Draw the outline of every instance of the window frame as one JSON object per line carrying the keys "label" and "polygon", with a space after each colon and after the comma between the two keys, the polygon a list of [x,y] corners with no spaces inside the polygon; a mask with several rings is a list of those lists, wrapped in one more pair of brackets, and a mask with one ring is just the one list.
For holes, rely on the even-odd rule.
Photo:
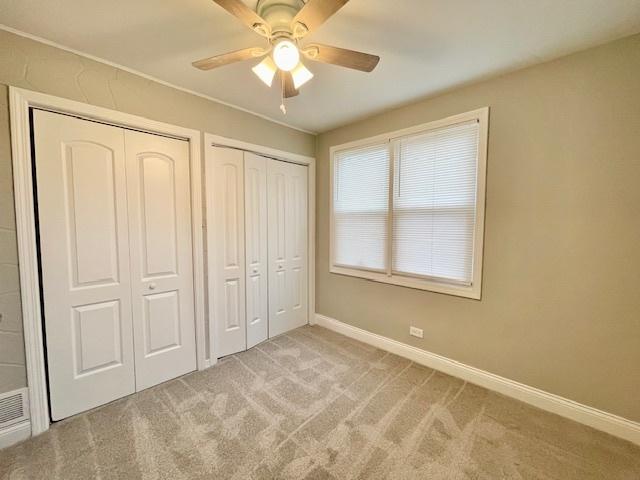
{"label": "window frame", "polygon": [[[489,116],[489,106],[438,120],[330,147],[330,222],[329,269],[330,273],[355,277],[377,282],[480,300],[481,298],[484,237],[484,224],[486,196],[486,180]],[[398,141],[406,137],[474,120],[479,123],[476,191],[476,217],[474,229],[473,262],[473,271],[471,284],[466,284],[413,274],[400,274],[392,271],[392,244],[394,165],[397,154]],[[336,154],[341,151],[388,143],[389,153],[389,203],[386,254],[386,272],[336,264],[335,259],[335,242],[334,187]]]}

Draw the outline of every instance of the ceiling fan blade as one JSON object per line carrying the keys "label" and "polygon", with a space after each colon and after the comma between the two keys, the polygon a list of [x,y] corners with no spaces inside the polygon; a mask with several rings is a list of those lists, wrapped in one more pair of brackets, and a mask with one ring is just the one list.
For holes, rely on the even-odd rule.
{"label": "ceiling fan blade", "polygon": [[308,0],[301,10],[297,13],[292,22],[293,31],[295,37],[300,38],[315,30],[347,3],[350,0]]}
{"label": "ceiling fan blade", "polygon": [[208,70],[229,64],[241,61],[260,57],[268,53],[268,50],[254,47],[255,48],[248,48],[227,53],[199,60],[192,63],[193,66],[202,70]]}
{"label": "ceiling fan blade", "polygon": [[254,31],[262,36],[269,37],[271,33],[270,27],[265,20],[261,18],[258,14],[248,7],[240,0],[212,0],[216,3],[237,18]]}
{"label": "ceiling fan blade", "polygon": [[284,82],[284,97],[289,98],[297,96],[299,92],[294,86],[293,78],[291,72],[286,72],[279,70],[281,82]]}
{"label": "ceiling fan blade", "polygon": [[346,49],[319,44],[313,44],[307,46],[302,49],[302,53],[309,59],[325,63],[332,64],[365,72],[371,72],[378,64],[380,57],[373,55]]}

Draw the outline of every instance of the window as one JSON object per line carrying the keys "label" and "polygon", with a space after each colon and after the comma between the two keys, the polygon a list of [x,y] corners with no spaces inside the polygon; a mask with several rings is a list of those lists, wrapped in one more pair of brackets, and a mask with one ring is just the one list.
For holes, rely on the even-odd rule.
{"label": "window", "polygon": [[387,143],[343,152],[338,152],[335,157],[334,202],[334,210],[335,264],[386,272],[387,235],[389,212],[388,190],[389,178],[389,149]]}
{"label": "window", "polygon": [[388,283],[480,299],[481,278],[488,107],[421,126],[359,142],[332,148],[331,271]]}

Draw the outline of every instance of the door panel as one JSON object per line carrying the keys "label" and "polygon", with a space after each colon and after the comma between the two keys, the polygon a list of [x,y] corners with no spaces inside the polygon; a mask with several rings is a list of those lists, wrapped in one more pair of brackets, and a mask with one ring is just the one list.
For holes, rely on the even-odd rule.
{"label": "door panel", "polygon": [[229,332],[236,330],[241,330],[241,311],[242,302],[239,293],[240,287],[240,283],[238,279],[232,279],[226,281],[224,284],[224,322],[226,331]]}
{"label": "door panel", "polygon": [[297,261],[302,261],[306,255],[308,243],[307,232],[307,218],[308,214],[307,209],[307,168],[294,165],[292,169],[291,181],[292,191],[292,203],[293,231],[292,260]]}
{"label": "door panel", "polygon": [[143,274],[145,279],[161,275],[177,275],[178,254],[176,243],[177,236],[176,223],[177,216],[181,213],[177,210],[176,200],[174,163],[173,159],[159,153],[139,153],[138,158],[140,173],[140,185],[141,197],[140,209],[143,231],[142,251],[144,266]]}
{"label": "door panel", "polygon": [[241,249],[240,230],[239,226],[241,215],[241,200],[239,196],[239,190],[241,190],[241,165],[229,164],[222,165],[222,184],[224,188],[224,194],[221,199],[223,220],[223,224],[227,227],[224,231],[224,268],[229,269],[233,269],[237,268],[240,262],[239,256]]}
{"label": "door panel", "polygon": [[266,322],[266,318],[262,313],[260,308],[254,308],[254,306],[258,307],[264,303],[265,298],[262,294],[263,289],[266,290],[263,279],[258,274],[254,275],[248,274],[247,283],[247,317],[248,325],[254,325],[260,322]]}
{"label": "door panel", "polygon": [[136,389],[141,390],[192,371],[196,368],[192,241],[191,230],[189,154],[188,142],[135,131],[125,130],[125,136],[130,236],[131,268],[135,349]]}
{"label": "door panel", "polygon": [[70,251],[69,255],[73,265],[73,287],[117,282],[118,278],[116,224],[115,226],[116,209],[114,186],[114,158],[113,151],[105,145],[80,141],[65,142],[63,166],[65,176],[67,212],[69,223]]}
{"label": "door panel", "polygon": [[276,281],[275,286],[277,290],[277,295],[276,312],[279,314],[283,313],[287,313],[287,283],[286,279],[287,273],[285,270],[275,271]]}
{"label": "door panel", "polygon": [[177,290],[168,292],[144,296],[144,317],[142,322],[144,331],[145,357],[164,352],[168,350],[180,347],[181,343],[180,312],[179,294]]}
{"label": "door panel", "polygon": [[122,365],[123,352],[122,337],[122,321],[120,313],[120,303],[117,299],[112,301],[73,307],[74,324],[73,349],[75,356],[75,372],[76,376],[86,375],[101,370]]}
{"label": "door panel", "polygon": [[308,323],[307,238],[308,232],[307,168],[302,166],[269,159],[268,164],[269,275],[269,336],[272,337]]}
{"label": "door panel", "polygon": [[135,386],[127,219],[124,133],[122,129],[49,112],[34,110],[35,170],[36,174],[42,279],[51,411],[54,421],[95,407],[134,392]]}
{"label": "door panel", "polygon": [[247,331],[247,349],[252,347],[268,338],[268,296],[267,277],[268,273],[267,226],[267,159],[249,152],[244,152],[245,180],[245,216],[246,238],[246,279],[247,293],[246,297]]}
{"label": "door panel", "polygon": [[292,292],[291,299],[292,303],[291,305],[292,309],[296,310],[302,307],[303,303],[302,292],[302,287],[305,281],[301,278],[302,276],[302,268],[294,267],[291,272],[292,272]]}
{"label": "door panel", "polygon": [[214,316],[214,347],[217,357],[229,355],[246,349],[245,279],[244,178],[243,155],[242,151],[232,149],[212,147],[214,152],[211,161],[206,164],[208,241],[210,314]]}
{"label": "door panel", "polygon": [[286,190],[286,170],[280,171],[270,161],[273,183],[274,207],[274,212],[275,222],[272,226],[275,234],[274,240],[276,248],[276,254],[275,259],[279,262],[286,262],[286,231],[288,224],[286,208],[287,199]]}

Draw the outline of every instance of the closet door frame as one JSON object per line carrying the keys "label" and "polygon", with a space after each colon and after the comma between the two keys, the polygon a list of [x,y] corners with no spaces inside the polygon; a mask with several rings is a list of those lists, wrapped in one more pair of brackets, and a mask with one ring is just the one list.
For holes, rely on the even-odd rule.
{"label": "closet door frame", "polygon": [[40,277],[38,268],[37,231],[33,182],[30,108],[37,108],[143,132],[189,141],[190,171],[190,186],[194,287],[194,314],[195,320],[197,369],[202,370],[216,363],[216,357],[206,350],[208,330],[205,311],[202,186],[201,135],[198,131],[151,120],[141,117],[54,96],[9,86],[9,95],[12,162],[21,296],[29,402],[30,420],[22,423],[23,431],[35,436],[48,430],[50,423],[43,336],[40,290]]}
{"label": "closet door frame", "polygon": [[[316,158],[298,154],[208,133],[204,133],[204,149],[205,167],[212,162],[214,151],[212,147],[220,147],[235,148],[271,158],[308,167],[308,252],[308,318],[310,326],[315,324],[315,220],[316,216],[315,199],[316,184],[315,180],[316,172]],[[213,334],[216,328],[211,328],[209,342],[212,347],[211,358],[217,358],[217,353],[212,349],[215,344]],[[207,250],[210,251],[215,248],[215,244],[212,240],[211,236],[207,235]],[[209,295],[213,286],[209,282]],[[207,211],[207,221],[211,220]],[[213,317],[213,322],[217,321]]]}

